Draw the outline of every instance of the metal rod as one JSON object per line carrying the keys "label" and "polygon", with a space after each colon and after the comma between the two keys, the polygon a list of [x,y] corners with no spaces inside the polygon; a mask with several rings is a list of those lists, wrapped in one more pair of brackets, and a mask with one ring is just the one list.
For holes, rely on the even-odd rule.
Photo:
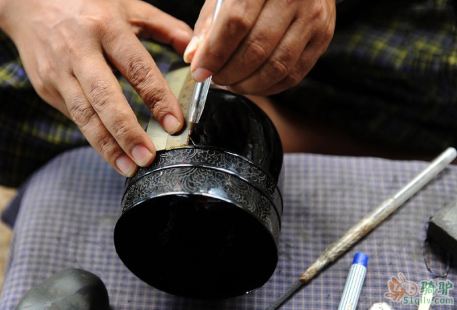
{"label": "metal rod", "polygon": [[299,282],[294,284],[289,290],[268,309],[273,310],[279,309],[286,302],[305,285],[308,283],[330,264],[347,252],[347,251],[361,239],[367,235],[408,200],[419,191],[451,163],[457,157],[457,151],[453,148],[448,148],[435,159],[421,172],[405,186],[381,204],[365,217],[348,230],[340,239],[328,246],[312,265],[300,276]]}
{"label": "metal rod", "polygon": [[[192,123],[198,123],[203,112],[205,105],[207,97],[212,80],[212,75],[202,82],[197,82],[192,96],[192,106],[190,112],[188,121]],[[217,0],[213,13],[211,24],[215,21],[219,13],[223,3],[223,0]]]}

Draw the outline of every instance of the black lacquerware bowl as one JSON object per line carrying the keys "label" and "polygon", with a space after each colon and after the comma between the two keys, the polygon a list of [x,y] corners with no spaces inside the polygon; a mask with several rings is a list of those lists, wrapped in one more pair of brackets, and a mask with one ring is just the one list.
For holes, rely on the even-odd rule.
{"label": "black lacquerware bowl", "polygon": [[125,192],[122,201],[123,212],[115,227],[114,239],[117,252],[124,263],[133,273],[147,283],[163,291],[178,295],[199,298],[225,298],[243,294],[261,286],[270,278],[276,266],[278,258],[278,241],[282,208],[282,199],[278,188],[283,156],[280,140],[272,123],[260,109],[246,98],[221,90],[210,89],[205,109],[199,123],[192,128],[190,136],[191,145],[158,152],[155,160],[150,167],[139,170],[135,176],[127,180]]}

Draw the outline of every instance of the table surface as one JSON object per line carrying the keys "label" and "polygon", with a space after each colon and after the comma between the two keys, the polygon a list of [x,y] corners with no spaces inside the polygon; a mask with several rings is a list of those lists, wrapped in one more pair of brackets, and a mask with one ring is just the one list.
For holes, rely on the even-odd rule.
{"label": "table surface", "polygon": [[[16,224],[11,259],[0,301],[0,309],[13,309],[27,289],[60,270],[70,267],[84,268],[100,276],[108,288],[112,309],[265,309],[286,291],[288,287],[325,247],[387,197],[416,175],[427,164],[423,162],[409,162],[380,159],[297,154],[285,156],[284,212],[280,244],[280,259],[274,275],[262,288],[240,297],[221,301],[205,302],[175,297],[151,288],[138,279],[125,268],[116,255],[113,243],[113,227],[120,213],[120,202],[124,180],[118,176],[89,147],[69,152],[55,159],[33,177],[23,197],[21,209]],[[377,229],[293,298],[283,309],[337,309],[354,251],[363,251],[370,256],[367,275],[358,309],[367,309],[375,302],[387,301],[396,309],[417,309],[405,302],[419,297],[418,287],[423,280],[431,280],[431,275],[424,264],[424,243],[428,218],[438,210],[457,198],[457,167],[451,167],[404,206]],[[447,266],[436,257],[431,257],[430,262],[434,272],[443,272]],[[451,268],[445,283],[457,283],[457,271]],[[440,293],[449,300],[457,297],[453,289]],[[454,306],[439,306],[438,309],[452,309]],[[400,297],[399,302],[393,301],[394,297]]]}

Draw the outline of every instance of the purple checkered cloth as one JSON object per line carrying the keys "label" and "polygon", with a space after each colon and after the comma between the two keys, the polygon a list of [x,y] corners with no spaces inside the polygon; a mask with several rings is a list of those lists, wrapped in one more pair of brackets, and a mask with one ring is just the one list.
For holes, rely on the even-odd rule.
{"label": "purple checkered cloth", "polygon": [[[285,181],[283,193],[285,204],[280,242],[280,259],[274,275],[262,288],[241,297],[219,301],[197,301],[172,296],[148,286],[129,272],[116,255],[113,243],[113,229],[120,212],[120,201],[125,180],[114,172],[89,147],[68,152],[55,159],[33,176],[22,198],[21,207],[15,226],[11,255],[0,303],[0,310],[13,309],[26,291],[54,273],[69,267],[85,268],[101,277],[108,289],[113,309],[237,309],[265,309],[288,288],[325,247],[393,192],[397,190],[426,165],[422,162],[408,162],[369,158],[355,158],[299,154],[285,156]],[[457,197],[457,167],[449,169],[370,235],[294,297],[283,309],[337,309],[354,252],[363,251],[370,256],[367,274],[358,309],[368,309],[373,303],[384,301],[392,304],[395,309],[416,309],[417,306],[404,305],[388,300],[385,296],[388,281],[401,271],[409,281],[417,282],[432,278],[424,262],[424,243],[428,218]],[[433,256],[429,261],[434,272],[443,272],[447,267]],[[447,279],[457,284],[457,271],[450,269]],[[457,299],[455,290],[450,290],[447,296]],[[455,306],[437,306],[436,309],[455,309]]]}

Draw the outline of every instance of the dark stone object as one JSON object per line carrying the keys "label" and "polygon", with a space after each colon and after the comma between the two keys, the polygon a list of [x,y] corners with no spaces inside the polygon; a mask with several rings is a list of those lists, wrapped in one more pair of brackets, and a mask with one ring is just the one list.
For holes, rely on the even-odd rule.
{"label": "dark stone object", "polygon": [[434,215],[430,221],[427,234],[428,241],[435,252],[444,254],[453,266],[457,266],[457,201],[451,204]]}
{"label": "dark stone object", "polygon": [[37,286],[30,289],[22,299],[16,309],[19,310],[46,310],[50,309],[67,310],[109,310],[110,308],[107,290],[100,278],[89,272],[79,269],[67,269],[52,276]]}
{"label": "dark stone object", "polygon": [[279,137],[272,123],[260,109],[246,98],[221,90],[211,89],[200,122],[192,128],[190,136],[191,145],[158,152],[156,159],[150,167],[139,170],[135,176],[127,180],[125,192],[122,201],[123,213],[116,225],[114,236],[117,253],[126,266],[143,281],[161,290],[178,295],[197,298],[225,298],[243,294],[261,286],[268,280],[276,267],[278,256],[277,246],[282,212],[282,200],[278,187],[282,165],[283,154]]}

